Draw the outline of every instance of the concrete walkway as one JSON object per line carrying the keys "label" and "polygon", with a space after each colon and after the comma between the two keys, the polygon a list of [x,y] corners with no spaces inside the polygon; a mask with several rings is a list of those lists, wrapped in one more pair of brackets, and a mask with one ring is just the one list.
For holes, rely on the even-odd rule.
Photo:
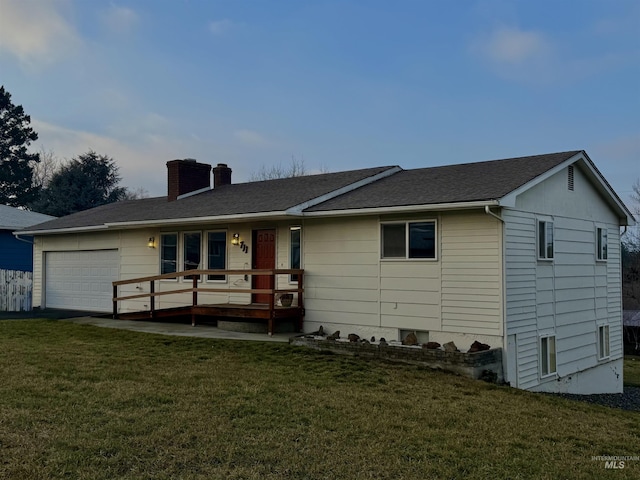
{"label": "concrete walkway", "polygon": [[222,339],[288,343],[290,337],[295,336],[295,333],[277,333],[271,336],[264,334],[235,332],[223,330],[217,328],[209,325],[197,325],[193,327],[187,324],[172,323],[164,322],[136,321],[94,317],[82,317],[63,319],[61,320],[86,325],[91,325],[100,327],[120,329],[149,333],[165,335]]}

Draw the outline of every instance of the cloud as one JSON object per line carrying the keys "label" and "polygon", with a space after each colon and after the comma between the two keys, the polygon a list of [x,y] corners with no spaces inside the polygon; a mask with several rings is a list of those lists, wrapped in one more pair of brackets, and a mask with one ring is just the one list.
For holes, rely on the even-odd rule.
{"label": "cloud", "polygon": [[109,9],[104,12],[102,16],[102,19],[104,23],[112,32],[121,34],[129,32],[134,28],[138,21],[138,15],[134,10],[111,3]]}
{"label": "cloud", "polygon": [[39,120],[32,119],[32,125],[39,135],[38,141],[34,143],[32,150],[36,151],[41,147],[48,151],[53,151],[54,155],[61,159],[70,159],[91,149],[100,154],[108,155],[114,159],[119,167],[123,179],[121,185],[133,188],[143,187],[153,196],[160,196],[165,194],[166,188],[166,161],[178,158],[184,158],[187,152],[191,152],[194,148],[185,141],[163,135],[150,134],[131,140],[79,130],[71,129]]}
{"label": "cloud", "polygon": [[64,17],[60,11],[67,3],[57,0],[2,0],[0,16],[0,52],[5,52],[16,57],[23,64],[31,67],[52,64],[60,57],[77,48],[81,42],[74,28]]}
{"label": "cloud", "polygon": [[257,132],[244,129],[233,131],[233,136],[242,143],[248,146],[254,147],[258,147],[262,148],[275,146],[276,142],[270,140],[261,134]]}
{"label": "cloud", "polygon": [[227,19],[223,19],[221,20],[211,21],[209,24],[209,31],[215,35],[222,35],[226,33],[236,25],[231,20]]}
{"label": "cloud", "polygon": [[525,31],[510,27],[502,27],[495,30],[485,37],[481,39],[475,47],[475,49],[492,62],[499,64],[506,64],[513,65],[536,60],[548,55],[550,51],[550,43],[542,33],[531,31]]}

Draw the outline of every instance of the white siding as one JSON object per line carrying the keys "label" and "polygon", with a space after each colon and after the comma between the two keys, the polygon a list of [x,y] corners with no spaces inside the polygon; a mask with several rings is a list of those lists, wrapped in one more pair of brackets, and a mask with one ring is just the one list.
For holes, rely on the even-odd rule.
{"label": "white siding", "polygon": [[[522,388],[554,388],[555,377],[542,383],[539,377],[538,346],[540,334],[556,334],[557,372],[559,378],[569,377],[579,372],[602,364],[597,357],[597,325],[609,323],[611,331],[611,361],[622,356],[619,229],[617,219],[576,167],[574,191],[568,191],[566,171],[561,172],[521,196],[517,201],[517,209],[505,209],[502,214],[505,221],[506,304],[508,335],[516,335],[518,386]],[[540,262],[537,257],[536,230],[538,219],[552,221],[554,225],[554,260]],[[608,232],[608,261],[596,262],[596,227],[606,227]],[[548,387],[539,387],[547,381]]]}

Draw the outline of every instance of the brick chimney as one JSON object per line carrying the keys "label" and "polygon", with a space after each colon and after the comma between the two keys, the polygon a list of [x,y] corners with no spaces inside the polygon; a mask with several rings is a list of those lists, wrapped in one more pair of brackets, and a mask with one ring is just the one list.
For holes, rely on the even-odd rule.
{"label": "brick chimney", "polygon": [[193,192],[202,189],[211,187],[211,165],[196,162],[194,159],[185,159],[183,160],[173,160],[167,162],[168,178],[168,201],[175,201],[178,196]]}
{"label": "brick chimney", "polygon": [[213,169],[214,183],[214,188],[217,188],[223,185],[227,185],[231,184],[231,179],[232,169],[227,166],[227,164],[220,163]]}

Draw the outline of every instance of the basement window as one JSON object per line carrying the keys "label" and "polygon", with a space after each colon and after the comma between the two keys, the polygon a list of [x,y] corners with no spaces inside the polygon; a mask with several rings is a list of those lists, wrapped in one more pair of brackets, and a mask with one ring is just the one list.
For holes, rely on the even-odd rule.
{"label": "basement window", "polygon": [[540,338],[540,355],[541,377],[544,377],[552,375],[556,373],[556,336],[547,336]]}
{"label": "basement window", "polygon": [[610,355],[610,340],[609,325],[602,325],[598,327],[598,358],[602,360],[608,358]]}
{"label": "basement window", "polygon": [[385,223],[381,225],[381,241],[382,239],[381,251],[383,259],[436,259],[436,221],[421,221],[419,222]]}

